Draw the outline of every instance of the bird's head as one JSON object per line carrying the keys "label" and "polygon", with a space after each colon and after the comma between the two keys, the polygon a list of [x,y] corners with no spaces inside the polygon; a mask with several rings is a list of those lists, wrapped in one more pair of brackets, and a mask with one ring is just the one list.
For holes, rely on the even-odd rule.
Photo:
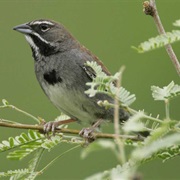
{"label": "bird's head", "polygon": [[41,20],[36,20],[23,24],[17,26],[13,28],[15,30],[24,34],[33,51],[36,53],[39,51],[42,55],[47,56],[57,52],[60,51],[62,52],[67,50],[76,44],[77,44],[76,40],[73,37],[63,25],[52,20],[40,19]]}

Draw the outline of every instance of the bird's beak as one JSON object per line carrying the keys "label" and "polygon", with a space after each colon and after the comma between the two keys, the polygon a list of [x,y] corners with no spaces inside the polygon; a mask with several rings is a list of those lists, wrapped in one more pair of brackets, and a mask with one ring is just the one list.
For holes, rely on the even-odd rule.
{"label": "bird's beak", "polygon": [[32,30],[30,26],[27,24],[23,24],[16,26],[12,29],[18,31],[19,32],[27,35],[28,34],[32,34]]}

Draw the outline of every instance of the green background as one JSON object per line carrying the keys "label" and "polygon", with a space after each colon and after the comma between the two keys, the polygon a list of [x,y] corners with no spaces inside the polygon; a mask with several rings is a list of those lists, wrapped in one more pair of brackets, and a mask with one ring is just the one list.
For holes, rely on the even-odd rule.
{"label": "green background", "polygon": [[[0,0],[0,81],[0,99],[5,98],[11,103],[27,111],[36,116],[42,117],[48,121],[57,117],[59,113],[43,93],[35,77],[31,52],[29,46],[22,35],[12,30],[14,26],[39,18],[46,18],[55,20],[64,24],[80,42],[88,48],[102,60],[112,73],[118,72],[120,65],[126,65],[126,70],[123,76],[123,86],[131,92],[136,94],[137,99],[132,107],[136,109],[145,109],[146,112],[151,113],[155,116],[159,113],[161,118],[164,118],[164,104],[161,102],[155,102],[152,98],[150,89],[151,85],[157,85],[161,87],[168,84],[173,80],[179,84],[179,78],[164,48],[153,51],[143,54],[139,54],[131,48],[132,44],[136,46],[141,42],[149,38],[157,35],[157,30],[152,18],[143,14],[141,0],[53,0],[49,1],[45,0],[26,0],[22,1],[18,0]],[[97,152],[88,156],[85,160],[80,159],[81,148],[68,154],[60,159],[43,174],[37,179],[82,179],[94,173],[102,171],[116,166],[118,162],[114,156],[110,151]],[[179,170],[180,160],[178,157],[165,163],[163,163],[159,160],[148,163],[144,165],[139,170],[142,174],[144,179],[180,179]],[[176,0],[158,0],[157,5],[162,21],[166,30],[177,29],[171,25],[176,19],[180,19],[180,15],[179,11],[180,5],[180,1]],[[20,162],[11,161],[7,161],[5,157],[6,153],[0,153],[0,172],[9,169],[13,169],[22,168],[27,165],[28,158]],[[3,118],[25,123],[35,123],[29,119],[11,110],[0,110],[0,118]],[[41,168],[54,157],[70,147],[70,145],[62,144],[45,155],[40,166]],[[21,130],[9,129],[0,127],[0,140],[6,139],[10,136],[20,135]],[[180,114],[179,107],[180,99],[175,99],[171,104],[171,118],[178,119]],[[178,57],[180,57],[180,42],[173,45]],[[82,128],[80,125],[72,124],[70,128]]]}

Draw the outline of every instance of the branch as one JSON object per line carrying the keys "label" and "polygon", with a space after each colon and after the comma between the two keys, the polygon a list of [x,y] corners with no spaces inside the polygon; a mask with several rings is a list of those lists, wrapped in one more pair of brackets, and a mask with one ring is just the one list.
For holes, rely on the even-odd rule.
{"label": "branch", "polygon": [[[151,1],[146,1],[143,3],[144,13],[147,15],[149,15],[153,17],[155,23],[159,33],[161,36],[161,34],[166,35],[166,33],[162,23],[159,16],[156,5],[155,0],[149,0]],[[173,50],[171,45],[169,44],[164,46],[166,47],[165,48],[175,68],[179,76],[180,76],[180,64],[175,53],[174,54],[174,50]]]}
{"label": "branch", "polygon": [[116,143],[118,147],[119,152],[119,156],[118,157],[121,163],[121,164],[125,164],[126,160],[126,158],[124,146],[124,142],[123,140],[119,138],[120,131],[119,116],[119,105],[118,96],[120,92],[121,83],[122,79],[122,74],[125,68],[124,66],[119,70],[119,74],[120,73],[116,84],[117,88],[117,89],[114,101],[115,106],[114,111],[114,130],[116,138]]}
{"label": "branch", "polygon": [[[37,130],[41,132],[43,132],[43,125],[38,125],[22,124],[9,123],[5,122],[0,122],[0,126],[3,127],[15,128],[20,129],[28,129]],[[79,135],[80,130],[71,129],[61,128],[57,128],[55,131],[58,133],[62,133],[73,134]],[[99,133],[93,133],[94,137],[100,139],[98,138],[114,139],[118,136],[115,134]],[[125,139],[129,139],[135,141],[143,141],[144,139],[144,137],[137,135],[138,136],[126,135],[119,135],[119,138]],[[0,121],[4,121],[2,120],[0,120]]]}

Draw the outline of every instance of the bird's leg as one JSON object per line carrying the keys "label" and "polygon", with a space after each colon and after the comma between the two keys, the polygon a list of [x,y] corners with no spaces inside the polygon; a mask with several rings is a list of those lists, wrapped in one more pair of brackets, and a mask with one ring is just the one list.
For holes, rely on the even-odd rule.
{"label": "bird's leg", "polygon": [[92,126],[88,128],[84,128],[80,131],[79,135],[83,137],[85,140],[87,144],[88,144],[94,141],[96,138],[93,134],[93,132],[94,132],[96,128],[98,128],[103,121],[104,120],[100,119],[99,120],[95,122]]}
{"label": "bird's leg", "polygon": [[47,122],[44,124],[43,125],[43,131],[45,134],[49,134],[47,133],[52,132],[53,134],[54,135],[55,135],[55,131],[59,125],[65,124],[73,122],[76,122],[78,120],[70,119],[65,119],[67,120],[53,121]]}

